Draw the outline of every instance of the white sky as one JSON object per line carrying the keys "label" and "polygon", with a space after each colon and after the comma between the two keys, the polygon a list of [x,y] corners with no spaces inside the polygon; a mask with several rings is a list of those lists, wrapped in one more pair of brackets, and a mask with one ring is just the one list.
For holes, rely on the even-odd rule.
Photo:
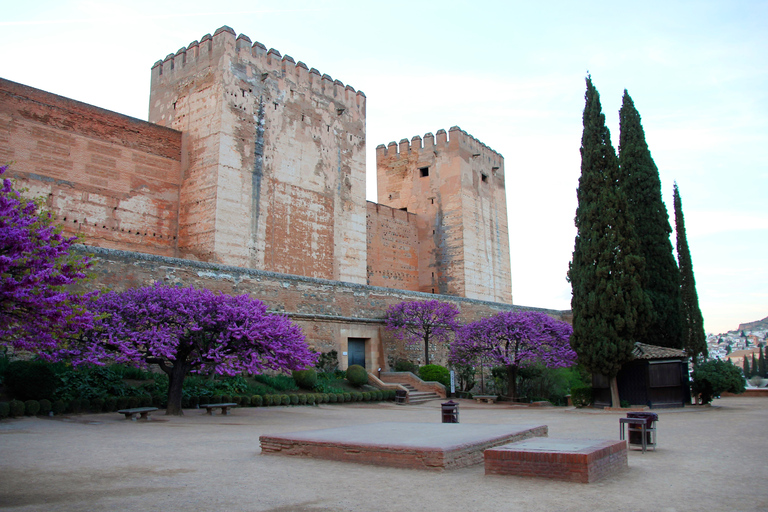
{"label": "white sky", "polygon": [[525,2],[511,1],[363,1],[325,0],[280,2],[122,1],[36,1],[0,0],[0,77],[142,119],[147,117],[151,65],[224,24],[366,93],[367,99],[368,199],[375,200],[375,146],[457,125],[505,156],[515,304],[569,310],[570,286],[565,279],[575,237],[574,219],[580,164],[581,120],[587,70],[598,88],[614,144],[618,144],[618,110],[626,87],[642,117],[649,146],[660,172],[665,202],[672,217],[672,186],[675,179],[680,187],[699,297],[707,332],[720,333],[768,316],[768,10],[768,1]]}

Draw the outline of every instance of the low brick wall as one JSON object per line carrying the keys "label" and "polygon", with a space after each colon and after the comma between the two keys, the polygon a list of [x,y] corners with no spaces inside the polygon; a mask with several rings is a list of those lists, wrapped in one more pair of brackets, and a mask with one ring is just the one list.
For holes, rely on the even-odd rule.
{"label": "low brick wall", "polygon": [[447,398],[447,392],[445,386],[440,383],[432,381],[424,381],[412,373],[410,372],[381,372],[381,381],[388,383],[402,383],[411,385],[419,391],[428,392],[434,392],[442,398]]}

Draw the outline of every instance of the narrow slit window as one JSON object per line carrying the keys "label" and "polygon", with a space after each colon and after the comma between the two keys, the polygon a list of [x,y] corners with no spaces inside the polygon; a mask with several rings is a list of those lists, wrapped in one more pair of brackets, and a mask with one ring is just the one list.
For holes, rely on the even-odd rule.
{"label": "narrow slit window", "polygon": [[420,177],[428,177],[429,175],[429,167],[420,167],[419,170]]}
{"label": "narrow slit window", "polygon": [[484,173],[481,173],[481,179],[484,183],[488,181],[488,175]]}

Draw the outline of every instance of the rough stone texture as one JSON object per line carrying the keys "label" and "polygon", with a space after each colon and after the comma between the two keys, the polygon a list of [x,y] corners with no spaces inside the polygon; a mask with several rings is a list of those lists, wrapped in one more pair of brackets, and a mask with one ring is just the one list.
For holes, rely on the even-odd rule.
{"label": "rough stone texture", "polygon": [[[341,368],[347,368],[348,338],[365,338],[366,369],[372,372],[381,367],[386,370],[391,356],[414,354],[413,361],[424,348],[394,340],[384,327],[384,316],[387,308],[402,301],[434,298],[455,304],[459,308],[461,322],[468,322],[502,311],[542,311],[556,318],[562,318],[562,312],[468,299],[460,297],[444,296],[278,273],[210,263],[89,247],[80,246],[75,249],[92,255],[94,279],[85,282],[83,286],[91,288],[122,290],[132,287],[149,285],[156,282],[210,289],[232,294],[247,293],[267,303],[271,310],[287,315],[302,327],[311,346],[320,351],[338,350]],[[431,350],[437,364],[447,363],[448,347],[441,344],[432,344]]]}
{"label": "rough stone texture", "polygon": [[435,137],[430,132],[422,139],[416,135],[410,142],[406,139],[377,147],[377,169],[378,199],[380,203],[417,214],[420,247],[419,256],[419,291],[464,296],[477,299],[512,303],[511,278],[503,157],[457,127],[452,127],[449,134],[440,129]]}
{"label": "rough stone texture", "polygon": [[189,45],[153,68],[149,120],[183,131],[192,145],[182,190],[182,208],[180,222],[180,249],[183,257],[291,274],[361,283],[366,283],[365,166],[365,96],[347,85],[307,70],[307,66],[273,50],[266,52],[258,42],[252,46],[246,36],[237,38],[229,28]]}
{"label": "rough stone texture", "polygon": [[538,438],[513,443],[485,450],[484,457],[486,474],[538,477],[585,483],[594,482],[628,468],[627,448],[626,441],[604,440]]}
{"label": "rough stone texture", "polygon": [[306,431],[277,435],[261,435],[260,440],[262,454],[317,458],[384,466],[441,471],[469,466],[483,462],[483,450],[506,443],[547,435],[548,429],[546,425],[498,425],[385,422],[365,425]]}
{"label": "rough stone texture", "polygon": [[419,291],[419,245],[417,215],[380,204],[367,202],[367,268],[368,278],[367,283],[371,285],[415,291]]}
{"label": "rough stone texture", "polygon": [[179,205],[179,195],[182,133],[9,81],[0,79],[0,163],[13,162],[7,175],[15,178],[18,188],[27,189],[30,197],[42,197],[67,234],[80,233],[93,246],[139,251],[167,256],[176,256],[177,213]]}

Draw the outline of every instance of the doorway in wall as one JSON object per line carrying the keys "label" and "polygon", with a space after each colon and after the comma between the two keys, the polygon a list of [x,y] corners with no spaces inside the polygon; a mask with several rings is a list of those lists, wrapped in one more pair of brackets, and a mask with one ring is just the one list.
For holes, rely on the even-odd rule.
{"label": "doorway in wall", "polygon": [[348,366],[356,364],[366,368],[365,347],[367,339],[365,338],[350,338],[348,340]]}

